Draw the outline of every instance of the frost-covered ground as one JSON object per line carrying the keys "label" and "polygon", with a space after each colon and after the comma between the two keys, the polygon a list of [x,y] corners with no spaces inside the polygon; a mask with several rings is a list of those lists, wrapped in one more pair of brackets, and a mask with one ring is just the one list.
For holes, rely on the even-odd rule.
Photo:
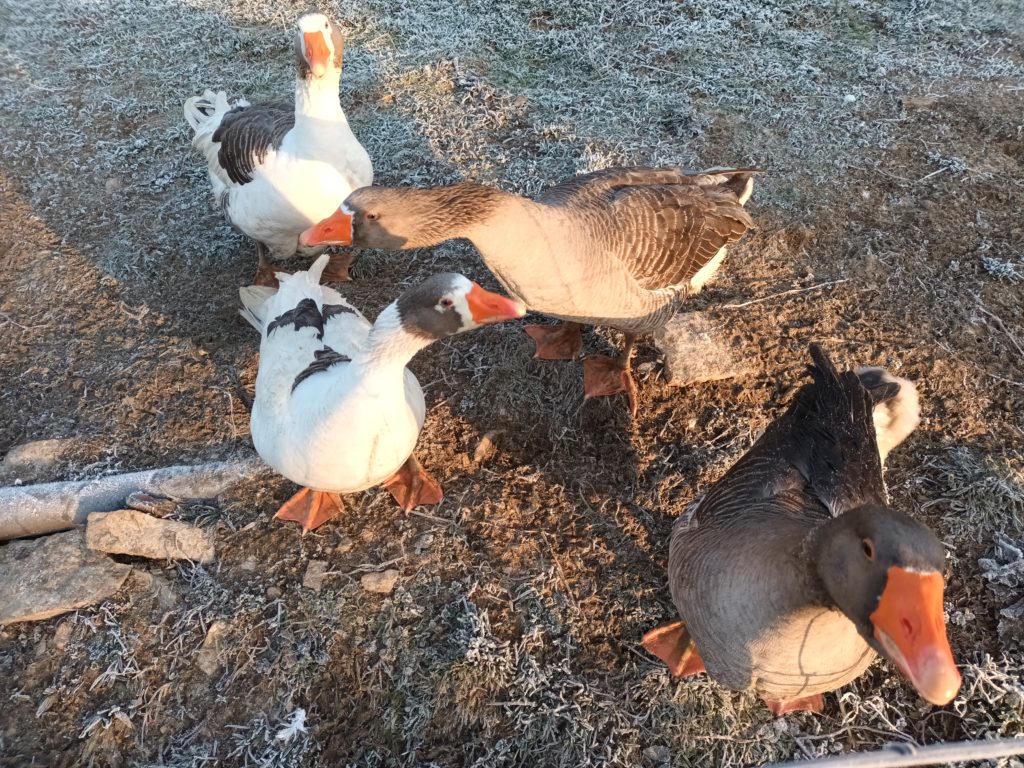
{"label": "frost-covered ground", "polygon": [[[431,407],[419,457],[446,485],[444,504],[403,517],[380,490],[358,495],[343,518],[304,538],[269,517],[295,488],[271,475],[210,503],[180,505],[178,517],[215,529],[220,561],[212,568],[139,563],[128,587],[104,605],[58,619],[0,630],[0,765],[290,766],[736,765],[867,748],[884,743],[1020,734],[1024,719],[1019,571],[1009,568],[1024,540],[1024,354],[1022,184],[1024,129],[1024,23],[1020,2],[597,2],[371,2],[324,6],[349,31],[341,98],[383,184],[428,184],[471,178],[530,194],[570,174],[613,164],[756,165],[765,169],[750,206],[760,228],[732,251],[719,281],[693,302],[755,373],[738,380],[674,390],[663,383],[660,353],[648,343],[638,353],[642,416],[630,425],[621,401],[582,403],[580,366],[536,363],[519,329],[493,328],[434,347],[413,363]],[[252,247],[220,221],[180,112],[183,99],[209,86],[253,99],[288,97],[293,72],[288,29],[306,3],[0,1],[0,200],[0,451],[29,439],[74,436],[76,446],[55,478],[230,456],[245,450],[257,339],[236,316],[237,289],[255,269]],[[950,708],[930,708],[884,662],[828,700],[825,714],[774,718],[751,696],[731,693],[704,679],[675,682],[637,646],[642,632],[673,617],[663,575],[671,521],[699,489],[714,481],[782,407],[800,378],[808,340],[822,341],[843,364],[884,364],[919,382],[926,418],[917,434],[891,458],[892,501],[933,525],[949,547],[948,613],[965,689]],[[372,315],[407,283],[441,268],[489,279],[469,246],[454,243],[413,255],[365,254],[344,291]],[[362,592],[361,573],[398,567],[402,581],[390,597]],[[327,560],[331,574],[320,593],[301,586],[308,560]],[[279,739],[303,709],[305,729]],[[474,454],[485,434],[496,449]]]}

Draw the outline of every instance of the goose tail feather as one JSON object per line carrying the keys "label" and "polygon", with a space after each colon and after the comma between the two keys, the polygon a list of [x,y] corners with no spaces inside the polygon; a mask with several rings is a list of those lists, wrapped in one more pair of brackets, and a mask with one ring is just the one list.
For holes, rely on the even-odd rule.
{"label": "goose tail feather", "polygon": [[[909,380],[893,376],[882,368],[873,367],[857,368],[856,373],[867,390],[872,394],[873,405],[873,419],[880,457],[883,465],[889,453],[909,436],[920,423],[920,411],[919,394],[914,384]],[[876,397],[875,393],[883,389],[887,396],[880,398]]]}

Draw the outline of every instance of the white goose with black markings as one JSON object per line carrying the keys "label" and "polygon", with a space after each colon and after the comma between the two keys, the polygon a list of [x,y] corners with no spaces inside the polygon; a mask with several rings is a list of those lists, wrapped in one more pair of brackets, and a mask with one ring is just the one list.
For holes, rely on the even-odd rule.
{"label": "white goose with black markings", "polygon": [[[194,131],[193,144],[206,157],[214,195],[230,224],[255,241],[260,262],[255,283],[276,286],[275,270],[271,260],[289,258],[298,251],[315,254],[324,248],[301,248],[297,239],[302,231],[331,213],[352,190],[373,183],[373,170],[370,158],[351,130],[338,96],[344,43],[340,30],[324,14],[308,13],[299,18],[294,35],[297,64],[294,104],[250,104],[242,98],[231,104],[224,93],[207,90],[203,95],[188,99],[184,106],[185,117]],[[324,276],[329,279],[347,280],[351,255],[337,255]]]}
{"label": "white goose with black markings", "polygon": [[442,501],[441,489],[412,455],[425,418],[425,402],[420,385],[405,365],[420,350],[439,339],[484,325],[523,316],[526,307],[520,302],[487,291],[460,274],[438,274],[407,290],[371,323],[334,289],[319,284],[329,256],[321,255],[308,271],[280,275],[280,289],[254,285],[240,289],[243,315],[262,335],[255,397],[251,415],[251,433],[256,450],[271,467],[304,488],[281,507],[276,517],[302,522],[305,531],[313,529],[343,510],[340,495],[384,484],[405,509]]}

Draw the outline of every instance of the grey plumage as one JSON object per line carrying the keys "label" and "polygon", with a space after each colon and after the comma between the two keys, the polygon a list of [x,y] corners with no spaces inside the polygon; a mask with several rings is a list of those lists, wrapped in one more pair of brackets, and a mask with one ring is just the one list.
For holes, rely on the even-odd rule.
{"label": "grey plumage", "polygon": [[812,346],[814,382],[802,387],[785,413],[773,422],[750,450],[674,526],[670,544],[669,583],[678,612],[710,675],[736,691],[752,687],[768,699],[786,700],[834,689],[860,675],[875,655],[851,619],[837,609],[819,574],[838,564],[819,560],[816,548],[822,540],[866,514],[876,515],[884,531],[910,530],[905,546],[929,551],[934,536],[902,514],[888,509],[872,409],[884,406],[899,394],[901,383],[877,374],[839,373],[819,347]]}

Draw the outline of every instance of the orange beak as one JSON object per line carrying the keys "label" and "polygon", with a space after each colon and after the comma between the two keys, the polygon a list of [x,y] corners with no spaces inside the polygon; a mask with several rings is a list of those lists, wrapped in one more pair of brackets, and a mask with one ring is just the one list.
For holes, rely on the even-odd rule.
{"label": "orange beak", "polygon": [[324,75],[327,69],[331,53],[322,33],[317,32],[303,34],[305,45],[305,53],[307,61],[314,76],[319,78]]}
{"label": "orange beak", "polygon": [[526,312],[526,306],[520,301],[512,299],[496,293],[489,292],[474,282],[466,297],[468,306],[474,321],[479,324],[489,324],[517,318],[524,316]]}
{"label": "orange beak", "polygon": [[889,657],[925,699],[936,705],[945,705],[954,698],[961,685],[961,676],[956,667],[947,638],[943,617],[943,578],[938,572],[918,573],[894,566],[889,568],[887,582],[876,610],[869,616],[875,627],[875,638]]}
{"label": "orange beak", "polygon": [[299,238],[299,244],[305,246],[328,245],[352,245],[352,215],[340,208],[328,217],[302,232]]}

